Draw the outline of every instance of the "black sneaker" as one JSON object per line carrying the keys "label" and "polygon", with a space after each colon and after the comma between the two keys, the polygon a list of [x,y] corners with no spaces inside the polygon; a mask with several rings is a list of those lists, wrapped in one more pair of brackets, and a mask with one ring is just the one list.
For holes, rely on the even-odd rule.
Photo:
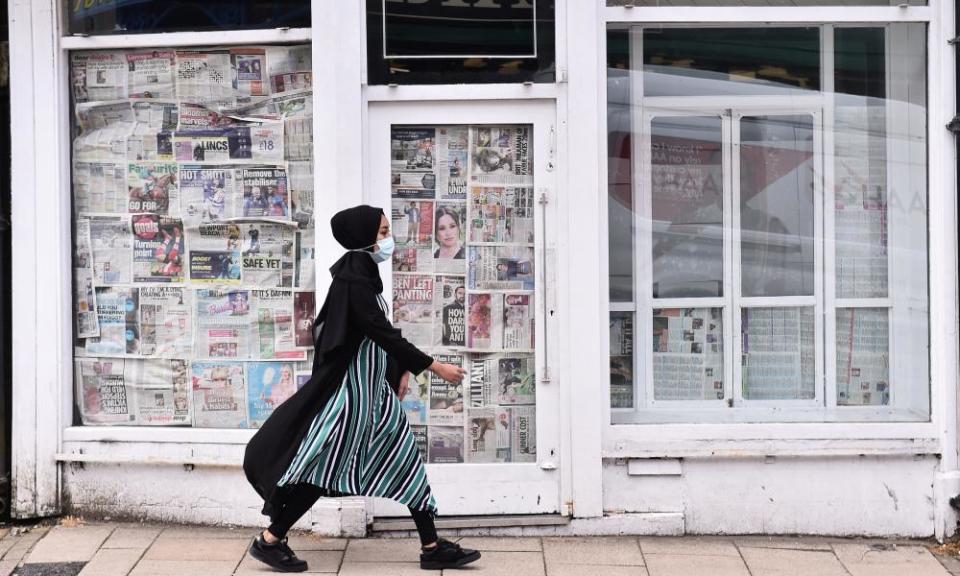
{"label": "black sneaker", "polygon": [[249,550],[250,555],[256,559],[281,572],[303,572],[307,570],[308,566],[307,562],[299,559],[288,545],[286,538],[274,544],[268,544],[264,539],[261,533],[252,543]]}
{"label": "black sneaker", "polygon": [[481,556],[479,551],[463,548],[459,544],[440,538],[437,542],[437,546],[429,550],[422,550],[420,557],[420,565],[422,569],[432,570],[443,569],[458,568],[478,560]]}

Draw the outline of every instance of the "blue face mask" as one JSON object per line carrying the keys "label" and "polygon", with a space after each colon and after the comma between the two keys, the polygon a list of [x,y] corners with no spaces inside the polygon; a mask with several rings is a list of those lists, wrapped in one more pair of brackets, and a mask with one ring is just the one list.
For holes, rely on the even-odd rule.
{"label": "blue face mask", "polygon": [[379,248],[376,252],[372,252],[371,255],[375,262],[380,263],[388,261],[391,258],[395,248],[395,242],[393,237],[389,236],[380,241],[376,244]]}

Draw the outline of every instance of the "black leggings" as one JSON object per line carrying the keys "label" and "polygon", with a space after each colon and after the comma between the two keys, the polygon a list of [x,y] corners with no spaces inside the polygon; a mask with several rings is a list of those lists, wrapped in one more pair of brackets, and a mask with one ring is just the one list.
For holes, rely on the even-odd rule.
{"label": "black leggings", "polygon": [[[285,537],[290,528],[304,515],[305,515],[316,501],[325,494],[324,489],[308,483],[301,483],[290,488],[288,494],[279,510],[271,516],[271,523],[268,529],[271,534],[281,539]],[[434,520],[430,513],[409,508],[423,546],[437,541],[437,534]]]}

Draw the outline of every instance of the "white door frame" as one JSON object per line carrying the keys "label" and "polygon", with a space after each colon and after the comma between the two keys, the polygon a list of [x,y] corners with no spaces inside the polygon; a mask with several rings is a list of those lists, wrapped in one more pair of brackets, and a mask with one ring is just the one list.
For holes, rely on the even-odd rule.
{"label": "white door frame", "polygon": [[[535,225],[536,316],[537,416],[537,463],[474,464],[427,464],[428,473],[441,513],[458,515],[555,513],[562,512],[560,480],[560,383],[551,359],[556,357],[555,323],[548,310],[556,310],[556,282],[549,280],[557,274],[550,247],[555,245],[557,228],[556,178],[556,103],[550,100],[491,101],[399,102],[369,103],[366,132],[367,137],[363,202],[389,210],[391,206],[390,163],[390,130],[392,125],[476,125],[531,124],[533,128],[534,188],[537,199]],[[376,516],[404,516],[408,513],[404,507],[388,500],[374,499],[368,509]],[[392,291],[392,276],[384,264],[385,292]],[[542,195],[547,198],[546,204],[538,203]]]}

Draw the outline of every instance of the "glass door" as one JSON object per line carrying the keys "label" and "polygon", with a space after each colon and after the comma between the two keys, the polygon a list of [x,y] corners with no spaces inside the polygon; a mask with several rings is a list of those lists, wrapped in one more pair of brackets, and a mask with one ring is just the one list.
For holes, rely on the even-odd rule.
{"label": "glass door", "polygon": [[[462,385],[451,385],[427,373],[411,380],[410,389],[401,401],[424,458],[441,514],[555,513],[559,511],[557,388],[547,380],[549,332],[543,313],[549,295],[545,289],[545,241],[551,206],[546,200],[552,191],[552,156],[553,103],[495,103],[371,104],[367,201],[389,212],[397,245],[386,286],[392,296],[392,320],[406,338],[441,361],[463,366],[469,375]],[[372,507],[376,516],[407,515],[405,510],[391,502],[377,500]]]}

